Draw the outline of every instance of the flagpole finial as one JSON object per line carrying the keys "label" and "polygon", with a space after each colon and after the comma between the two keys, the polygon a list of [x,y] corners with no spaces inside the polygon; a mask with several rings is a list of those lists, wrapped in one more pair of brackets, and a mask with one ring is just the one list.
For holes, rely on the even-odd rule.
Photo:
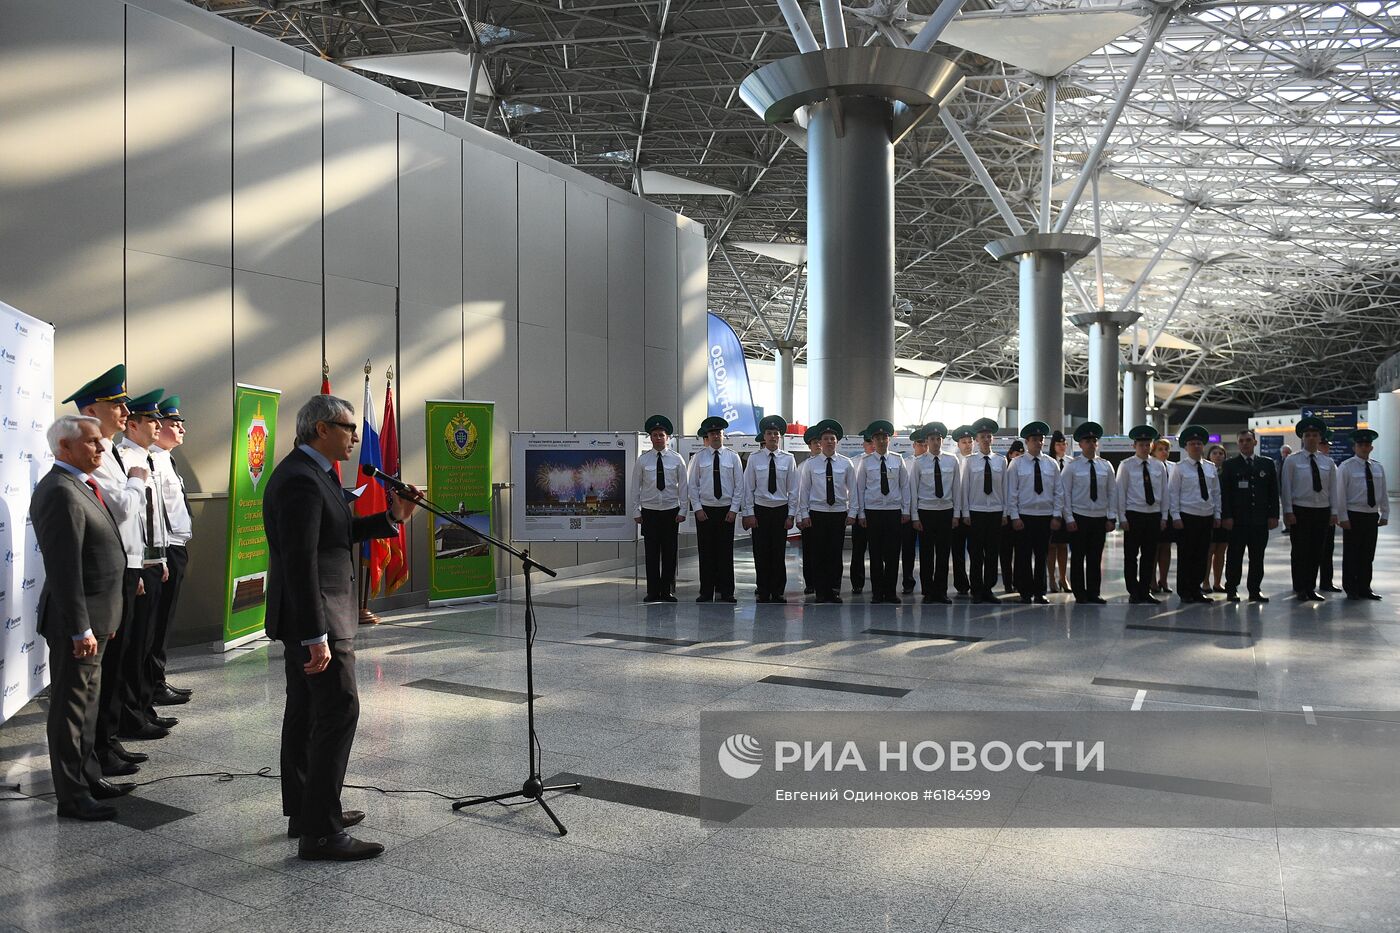
{"label": "flagpole finial", "polygon": [[391,364],[386,371],[386,380],[391,383],[393,380],[393,368]]}
{"label": "flagpole finial", "polygon": [[372,370],[371,363],[370,359],[367,358],[364,368],[364,372],[367,379],[368,379],[370,375]]}
{"label": "flagpole finial", "polygon": [[328,379],[329,373],[329,368],[328,361],[323,358],[322,373],[324,379]]}

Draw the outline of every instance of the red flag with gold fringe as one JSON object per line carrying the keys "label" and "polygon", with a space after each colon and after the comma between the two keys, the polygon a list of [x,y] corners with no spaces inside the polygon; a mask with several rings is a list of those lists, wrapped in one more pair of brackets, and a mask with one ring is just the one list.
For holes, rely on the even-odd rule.
{"label": "red flag with gold fringe", "polygon": [[[400,460],[396,421],[392,391],[392,368],[387,373],[385,403],[380,438],[382,470],[396,477],[400,477]],[[406,547],[406,527],[400,524],[397,537],[387,539],[389,553],[383,576],[383,595],[392,594],[408,580],[409,568]]]}

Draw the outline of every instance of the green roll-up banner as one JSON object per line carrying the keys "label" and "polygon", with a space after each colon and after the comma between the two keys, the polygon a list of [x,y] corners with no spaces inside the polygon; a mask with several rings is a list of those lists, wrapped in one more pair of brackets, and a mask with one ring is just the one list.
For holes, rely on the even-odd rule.
{"label": "green roll-up banner", "polygon": [[[492,515],[492,437],[494,402],[447,400],[426,401],[426,439],[428,478],[427,497],[473,526],[492,535],[497,534]],[[496,594],[494,563],[492,549],[473,534],[440,517],[429,515],[429,604],[493,598]]]}
{"label": "green roll-up banner", "polygon": [[275,460],[276,423],[281,391],[238,383],[235,387],[235,410],[229,490],[229,519],[227,581],[223,626],[225,651],[261,635],[264,628],[266,604],[266,578],[269,561],[269,552],[263,524],[263,494]]}

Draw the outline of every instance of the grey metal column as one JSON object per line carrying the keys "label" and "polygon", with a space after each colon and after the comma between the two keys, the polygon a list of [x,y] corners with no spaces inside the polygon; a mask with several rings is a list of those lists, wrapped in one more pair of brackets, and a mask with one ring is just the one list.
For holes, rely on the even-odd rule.
{"label": "grey metal column", "polygon": [[1123,367],[1123,430],[1128,430],[1136,426],[1148,423],[1148,378],[1152,371],[1152,367],[1139,363],[1125,363]]}
{"label": "grey metal column", "polygon": [[1089,420],[1098,422],[1107,434],[1122,434],[1122,408],[1119,404],[1120,353],[1119,338],[1124,328],[1130,326],[1138,317],[1137,312],[1099,312],[1072,315],[1069,319],[1071,323],[1087,332],[1089,373],[1088,412]]}
{"label": "grey metal column", "polygon": [[775,344],[775,377],[777,413],[791,423],[794,419],[793,409],[794,383],[794,360],[797,343],[790,341],[781,341]]}
{"label": "grey metal column", "polygon": [[785,125],[804,107],[808,159],[807,244],[808,265],[807,312],[808,421],[834,417],[851,430],[873,419],[893,417],[894,144],[926,121],[962,86],[962,76],[948,60],[923,52],[884,46],[814,50],[769,64],[750,75],[740,86],[741,98],[768,123]]}
{"label": "grey metal column", "polygon": [[[1400,463],[1400,390],[1393,391],[1381,391],[1372,406],[1375,415],[1369,423],[1370,428],[1378,432],[1375,454],[1377,460],[1386,468],[1395,471]],[[1387,492],[1389,497],[1394,498],[1400,495],[1400,483],[1388,483]]]}
{"label": "grey metal column", "polygon": [[1035,233],[1011,237],[988,244],[985,248],[997,261],[1016,262],[1019,267],[1019,375],[1018,412],[1021,425],[1039,419],[1056,428],[1064,424],[1064,348],[1063,284],[1065,271],[1075,261],[1089,254],[1097,246],[1098,240],[1088,235],[1057,233]]}

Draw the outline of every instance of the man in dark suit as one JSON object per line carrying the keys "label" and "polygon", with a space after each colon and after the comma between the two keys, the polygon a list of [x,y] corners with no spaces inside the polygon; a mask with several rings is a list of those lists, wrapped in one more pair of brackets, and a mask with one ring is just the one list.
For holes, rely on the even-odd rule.
{"label": "man in dark suit", "polygon": [[104,651],[120,625],[122,614],[122,586],[127,559],[118,527],[91,476],[105,455],[98,418],[69,415],[58,418],[48,431],[48,442],[56,460],[53,469],[35,486],[29,512],[44,563],[45,579],[38,606],[38,630],[48,642],[51,668],[50,702],[47,735],[59,816],[84,820],[110,820],[118,814],[114,807],[97,802],[127,794],[134,784],[115,785],[105,781],[94,750]]}
{"label": "man in dark suit", "polygon": [[1220,474],[1222,527],[1229,531],[1226,570],[1227,602],[1239,602],[1238,591],[1246,549],[1249,556],[1248,589],[1250,602],[1267,602],[1268,598],[1261,593],[1264,569],[1264,555],[1270,531],[1278,527],[1280,504],[1278,478],[1274,460],[1269,457],[1256,455],[1257,438],[1253,431],[1245,429],[1236,436],[1239,454],[1223,463]]}
{"label": "man in dark suit", "polygon": [[263,510],[269,553],[266,629],[269,636],[284,643],[287,692],[281,747],[283,811],[289,818],[288,837],[300,837],[299,857],[310,860],[355,860],[374,857],[383,851],[382,845],[356,840],[343,830],[363,820],[363,812],[341,810],[340,796],[360,708],[354,670],[354,640],[358,626],[355,544],[373,538],[391,538],[414,511],[414,504],[389,493],[390,509],[380,515],[355,517],[332,464],[349,460],[358,437],[354,410],[350,403],[330,395],[313,396],[297,413],[296,448],[275,467],[264,495]]}

